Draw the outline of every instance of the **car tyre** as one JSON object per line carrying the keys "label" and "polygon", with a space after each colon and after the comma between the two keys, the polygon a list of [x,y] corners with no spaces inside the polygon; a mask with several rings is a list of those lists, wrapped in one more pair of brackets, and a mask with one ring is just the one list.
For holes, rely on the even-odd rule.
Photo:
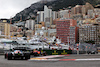
{"label": "car tyre", "polygon": [[10,54],[9,53],[7,59],[10,60],[12,59],[12,55]]}
{"label": "car tyre", "polygon": [[10,60],[13,58],[11,57],[6,58],[9,60]]}
{"label": "car tyre", "polygon": [[7,58],[7,54],[5,54],[4,58],[6,59]]}

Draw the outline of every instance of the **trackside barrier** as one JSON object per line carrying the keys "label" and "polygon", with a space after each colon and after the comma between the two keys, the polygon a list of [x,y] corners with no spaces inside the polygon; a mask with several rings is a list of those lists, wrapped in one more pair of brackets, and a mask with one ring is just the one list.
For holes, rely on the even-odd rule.
{"label": "trackside barrier", "polygon": [[4,50],[2,49],[0,49],[0,55],[3,55],[4,54]]}
{"label": "trackside barrier", "polygon": [[47,55],[61,55],[72,54],[72,50],[41,50],[39,51],[44,52],[45,51]]}
{"label": "trackside barrier", "polygon": [[[79,54],[85,54],[87,52],[85,51],[79,51]],[[74,50],[73,49],[72,54],[77,54],[77,52],[78,51]]]}

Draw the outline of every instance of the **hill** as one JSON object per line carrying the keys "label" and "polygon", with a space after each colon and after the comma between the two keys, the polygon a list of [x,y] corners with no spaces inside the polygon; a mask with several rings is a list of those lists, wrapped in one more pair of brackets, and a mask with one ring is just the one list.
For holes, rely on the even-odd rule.
{"label": "hill", "polygon": [[13,17],[13,20],[16,21],[20,20],[20,17],[22,17],[22,20],[25,20],[30,18],[35,19],[36,15],[36,12],[39,11],[43,10],[43,6],[46,5],[52,8],[53,10],[58,11],[59,9],[66,8],[69,6],[75,7],[73,6],[78,5],[83,5],[87,2],[91,3],[93,6],[94,6],[99,3],[100,3],[100,0],[56,0],[50,1],[52,0],[48,1],[44,1],[42,0],[42,1],[32,4],[31,6],[25,9],[17,14],[15,15],[17,16]]}

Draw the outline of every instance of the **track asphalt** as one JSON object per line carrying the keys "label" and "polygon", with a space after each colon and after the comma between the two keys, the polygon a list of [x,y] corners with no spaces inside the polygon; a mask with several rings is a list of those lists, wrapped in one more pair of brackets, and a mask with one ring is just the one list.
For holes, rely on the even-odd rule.
{"label": "track asphalt", "polygon": [[100,61],[100,55],[70,55],[72,56],[68,55],[49,55],[51,56],[47,56],[37,57],[29,59],[29,61]]}

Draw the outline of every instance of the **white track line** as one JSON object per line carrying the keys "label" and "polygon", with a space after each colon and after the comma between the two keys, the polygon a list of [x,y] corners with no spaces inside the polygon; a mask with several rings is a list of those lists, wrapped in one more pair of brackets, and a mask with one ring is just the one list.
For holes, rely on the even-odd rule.
{"label": "white track line", "polygon": [[35,58],[50,58],[61,57],[66,56],[64,55],[54,55],[52,56],[53,55],[49,56],[37,57]]}
{"label": "white track line", "polygon": [[91,61],[100,60],[100,58],[92,58],[88,59],[77,59],[74,61]]}
{"label": "white track line", "polygon": [[91,58],[89,59],[30,59],[30,61],[100,61],[100,58]]}

